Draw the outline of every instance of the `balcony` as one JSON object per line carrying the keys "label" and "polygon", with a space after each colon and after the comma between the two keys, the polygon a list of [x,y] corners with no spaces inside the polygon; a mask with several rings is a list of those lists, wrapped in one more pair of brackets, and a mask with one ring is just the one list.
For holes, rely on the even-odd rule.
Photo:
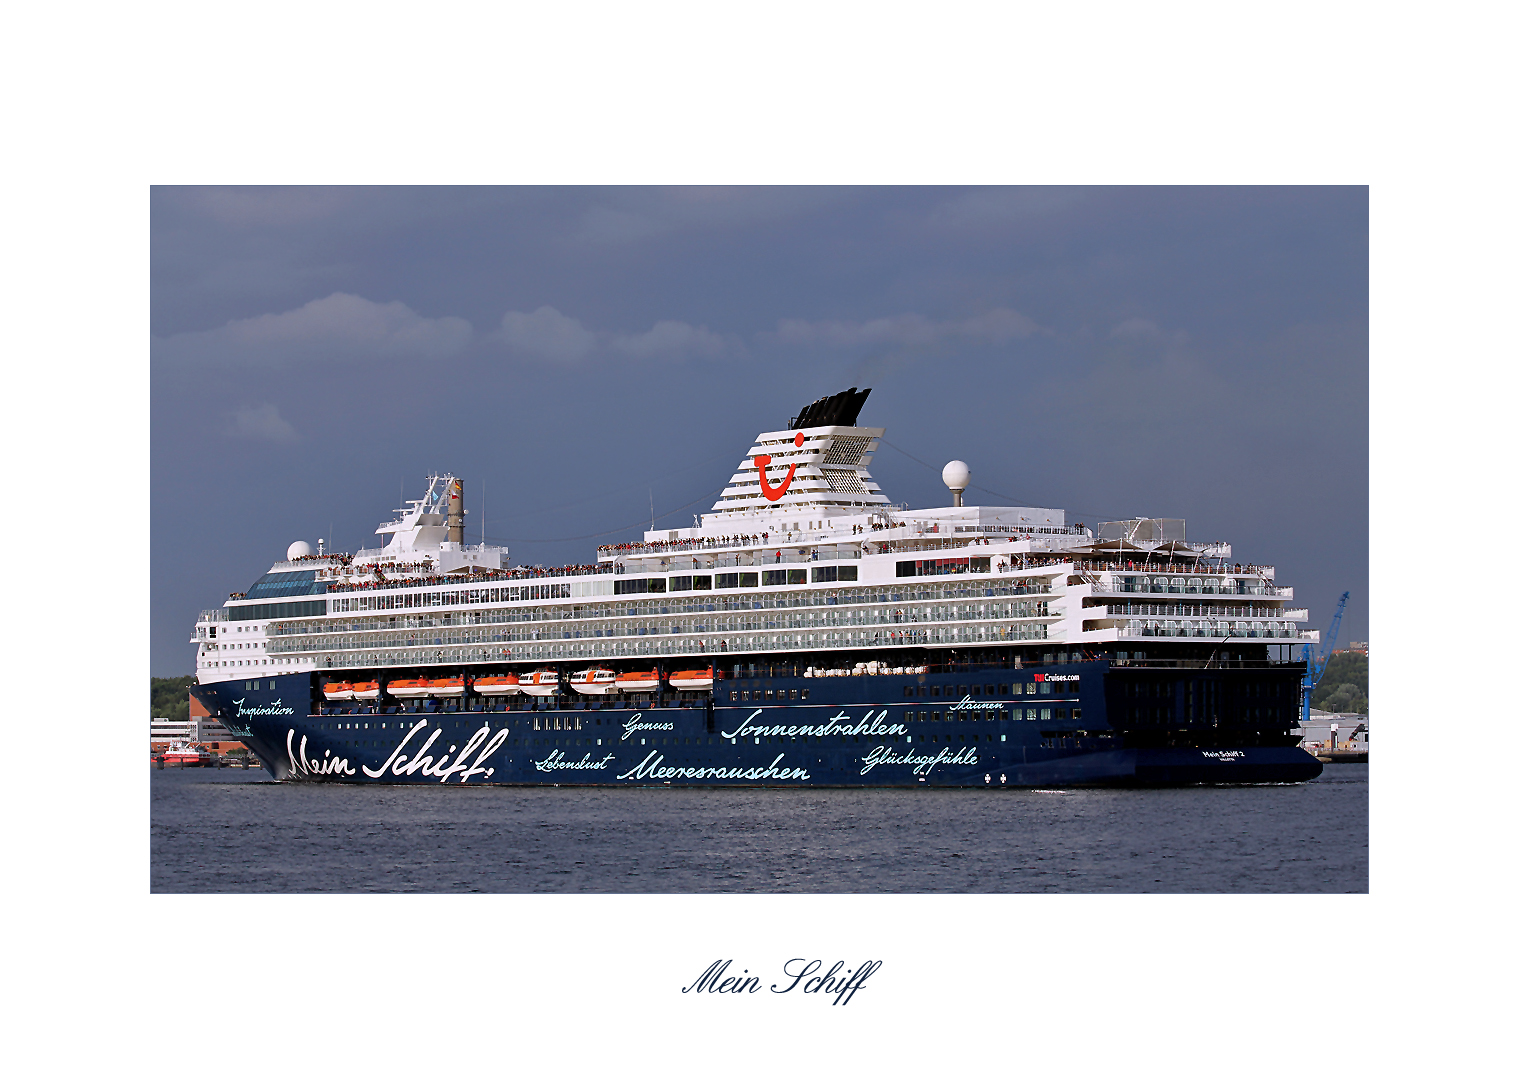
{"label": "balcony", "polygon": [[1308,619],[1307,610],[1290,610],[1273,607],[1242,606],[1226,605],[1121,603],[1082,609],[1083,618],[1121,618],[1140,617],[1174,619],[1290,619],[1300,621]]}
{"label": "balcony", "polygon": [[1303,641],[1316,638],[1317,631],[1301,630],[1293,623],[1265,623],[1265,628],[1240,629],[1226,625],[1203,622],[1190,625],[1161,622],[1152,625],[1102,628],[1085,631],[1102,633],[1113,632],[1118,638],[1163,637],[1188,638],[1205,638],[1239,640],[1254,639]]}
{"label": "balcony", "polygon": [[1241,596],[1250,595],[1293,598],[1293,588],[1270,585],[1255,581],[1237,581],[1233,578],[1203,577],[1164,578],[1154,577],[1137,580],[1120,579],[1110,582],[1095,581],[1089,583],[1092,593],[1103,593]]}

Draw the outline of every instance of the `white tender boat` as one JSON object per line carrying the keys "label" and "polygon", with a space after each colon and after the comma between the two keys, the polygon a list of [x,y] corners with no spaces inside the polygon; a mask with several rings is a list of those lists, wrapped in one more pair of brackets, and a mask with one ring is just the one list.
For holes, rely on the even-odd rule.
{"label": "white tender boat", "polygon": [[557,694],[559,690],[557,670],[537,670],[519,679],[520,692],[536,697],[548,697]]}
{"label": "white tender boat", "polygon": [[605,695],[617,691],[616,675],[614,671],[603,668],[590,668],[571,674],[570,687],[583,695]]}

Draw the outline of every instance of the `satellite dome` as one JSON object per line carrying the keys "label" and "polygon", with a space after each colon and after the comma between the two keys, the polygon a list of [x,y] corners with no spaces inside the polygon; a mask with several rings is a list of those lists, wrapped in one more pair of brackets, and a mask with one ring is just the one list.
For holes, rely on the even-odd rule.
{"label": "satellite dome", "polygon": [[310,556],[312,552],[311,546],[305,541],[298,540],[289,545],[287,549],[287,561]]}
{"label": "satellite dome", "polygon": [[969,484],[971,473],[966,463],[957,459],[948,463],[942,471],[943,482],[952,490],[963,491]]}

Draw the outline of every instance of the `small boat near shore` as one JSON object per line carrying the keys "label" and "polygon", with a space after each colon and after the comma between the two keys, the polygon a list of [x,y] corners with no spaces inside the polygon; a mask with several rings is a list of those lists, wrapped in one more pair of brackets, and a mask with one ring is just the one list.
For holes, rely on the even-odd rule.
{"label": "small boat near shore", "polygon": [[198,767],[212,765],[215,760],[213,755],[200,747],[188,742],[178,741],[171,743],[161,757],[166,765],[182,767]]}

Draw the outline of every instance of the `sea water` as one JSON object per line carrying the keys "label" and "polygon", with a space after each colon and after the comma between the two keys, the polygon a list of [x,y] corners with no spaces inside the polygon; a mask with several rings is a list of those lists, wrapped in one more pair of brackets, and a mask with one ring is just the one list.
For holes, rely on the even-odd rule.
{"label": "sea water", "polygon": [[974,893],[991,892],[1178,893],[1367,892],[1369,765],[1333,764],[1305,784],[1148,790],[535,788],[274,783],[263,770],[166,769],[151,771],[151,887],[154,892]]}

